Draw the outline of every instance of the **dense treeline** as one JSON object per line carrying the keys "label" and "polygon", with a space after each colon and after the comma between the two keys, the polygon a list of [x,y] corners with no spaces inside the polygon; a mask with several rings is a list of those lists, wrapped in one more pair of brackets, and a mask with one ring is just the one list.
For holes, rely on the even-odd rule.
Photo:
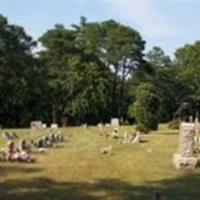
{"label": "dense treeline", "polygon": [[[139,32],[134,29],[111,20],[100,22],[88,22],[85,18],[81,18],[80,23],[67,28],[58,24],[40,37],[38,41],[34,41],[20,26],[10,24],[4,16],[0,15],[0,124],[5,127],[29,126],[31,120],[41,120],[49,124],[55,122],[61,125],[87,123],[94,124],[100,122],[108,122],[111,117],[118,117],[125,122],[137,122],[139,128],[156,129],[158,122],[164,122],[169,121],[178,116],[185,117],[189,115],[195,116],[200,109],[200,42],[182,47],[176,51],[173,61],[159,47],[155,47],[148,53],[144,55],[145,43]],[[39,52],[33,53],[39,47]]]}

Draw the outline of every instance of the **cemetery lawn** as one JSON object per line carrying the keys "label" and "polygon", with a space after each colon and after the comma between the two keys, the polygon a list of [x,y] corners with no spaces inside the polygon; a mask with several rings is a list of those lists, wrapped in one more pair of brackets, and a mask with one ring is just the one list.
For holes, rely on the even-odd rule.
{"label": "cemetery lawn", "polygon": [[[193,171],[179,171],[175,170],[171,162],[173,154],[177,147],[178,138],[177,131],[167,129],[165,125],[160,125],[159,131],[153,132],[147,135],[142,135],[143,142],[139,144],[129,145],[120,144],[118,140],[105,138],[99,135],[98,127],[90,127],[86,129],[79,127],[61,129],[67,140],[56,148],[50,148],[46,154],[37,154],[37,162],[32,164],[14,163],[0,163],[0,199],[5,200],[99,200],[153,200],[153,194],[157,191],[161,191],[165,200],[196,200],[200,199],[200,167]],[[36,138],[45,133],[47,131],[33,132],[28,129],[15,129],[17,134],[24,138]],[[112,155],[101,155],[99,151],[101,147],[110,144],[114,147]],[[119,132],[124,132],[124,130],[132,130],[131,126],[119,127]],[[0,147],[4,146],[4,141],[0,138]]]}

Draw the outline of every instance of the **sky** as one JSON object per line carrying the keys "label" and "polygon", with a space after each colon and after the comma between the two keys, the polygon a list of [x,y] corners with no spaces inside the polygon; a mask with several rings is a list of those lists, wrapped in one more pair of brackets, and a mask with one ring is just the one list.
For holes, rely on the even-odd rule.
{"label": "sky", "polygon": [[19,25],[24,27],[27,33],[31,35],[34,39],[38,39],[41,35],[47,31],[47,29],[53,28],[54,24],[63,24],[68,28],[71,24],[75,24],[79,23],[81,15],[85,17],[90,21],[102,21],[110,19],[113,19],[125,25],[130,26],[138,31],[146,42],[146,51],[148,51],[154,46],[160,46],[165,52],[167,54],[173,57],[173,55],[177,48],[181,47],[188,43],[193,43],[197,40],[200,40],[200,26],[199,22],[200,18],[200,0],[0,0],[0,13],[7,17],[9,23]]}

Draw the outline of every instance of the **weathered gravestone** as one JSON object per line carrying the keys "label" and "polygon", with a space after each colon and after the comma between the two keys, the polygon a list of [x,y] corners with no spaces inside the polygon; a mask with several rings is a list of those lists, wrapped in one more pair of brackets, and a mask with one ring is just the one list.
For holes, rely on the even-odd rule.
{"label": "weathered gravestone", "polygon": [[193,123],[193,116],[191,116],[193,115],[189,116],[189,122],[192,123]]}
{"label": "weathered gravestone", "polygon": [[38,130],[42,129],[42,121],[31,121],[31,129],[34,130]]}
{"label": "weathered gravestone", "polygon": [[194,169],[196,166],[198,162],[198,159],[195,154],[195,145],[194,140],[195,128],[195,124],[193,123],[181,123],[179,131],[179,145],[177,153],[174,154],[173,161],[174,165],[176,169]]}
{"label": "weathered gravestone", "polygon": [[103,131],[103,124],[102,123],[98,123],[97,126],[101,132],[102,129]]}
{"label": "weathered gravestone", "polygon": [[199,128],[199,120],[197,116],[196,115],[195,122],[195,135],[198,136],[199,130],[200,126]]}
{"label": "weathered gravestone", "polygon": [[54,123],[52,124],[51,125],[51,129],[57,129],[58,128],[58,124]]}
{"label": "weathered gravestone", "polygon": [[44,129],[48,127],[47,126],[44,122],[42,125],[43,130]]}
{"label": "weathered gravestone", "polygon": [[111,125],[114,126],[119,126],[119,118],[112,118],[111,121]]}
{"label": "weathered gravestone", "polygon": [[86,123],[82,125],[84,130],[85,129],[88,127],[87,123]]}
{"label": "weathered gravestone", "polygon": [[110,127],[110,123],[105,123],[105,127]]}

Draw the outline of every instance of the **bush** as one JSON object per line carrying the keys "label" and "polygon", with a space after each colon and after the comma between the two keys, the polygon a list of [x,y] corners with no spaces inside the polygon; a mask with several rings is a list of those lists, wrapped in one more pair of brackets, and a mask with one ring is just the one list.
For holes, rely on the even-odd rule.
{"label": "bush", "polygon": [[154,115],[153,115],[149,117],[147,123],[146,127],[147,126],[150,130],[157,130],[158,128],[158,120],[156,116]]}
{"label": "bush", "polygon": [[139,86],[138,87],[136,91],[136,101],[130,106],[129,111],[130,116],[135,118],[138,124],[137,126],[137,130],[139,130],[142,132],[147,132],[150,130],[157,130],[158,126],[158,121],[157,116],[159,105],[159,99],[156,93],[154,86],[150,84],[144,83],[146,84],[142,84]]}
{"label": "bush", "polygon": [[175,118],[177,119],[173,119],[168,125],[168,128],[173,129],[179,129],[179,127],[181,120],[179,118]]}
{"label": "bush", "polygon": [[144,133],[148,133],[149,131],[145,126],[144,124],[140,123],[136,125],[136,130],[141,132]]}

